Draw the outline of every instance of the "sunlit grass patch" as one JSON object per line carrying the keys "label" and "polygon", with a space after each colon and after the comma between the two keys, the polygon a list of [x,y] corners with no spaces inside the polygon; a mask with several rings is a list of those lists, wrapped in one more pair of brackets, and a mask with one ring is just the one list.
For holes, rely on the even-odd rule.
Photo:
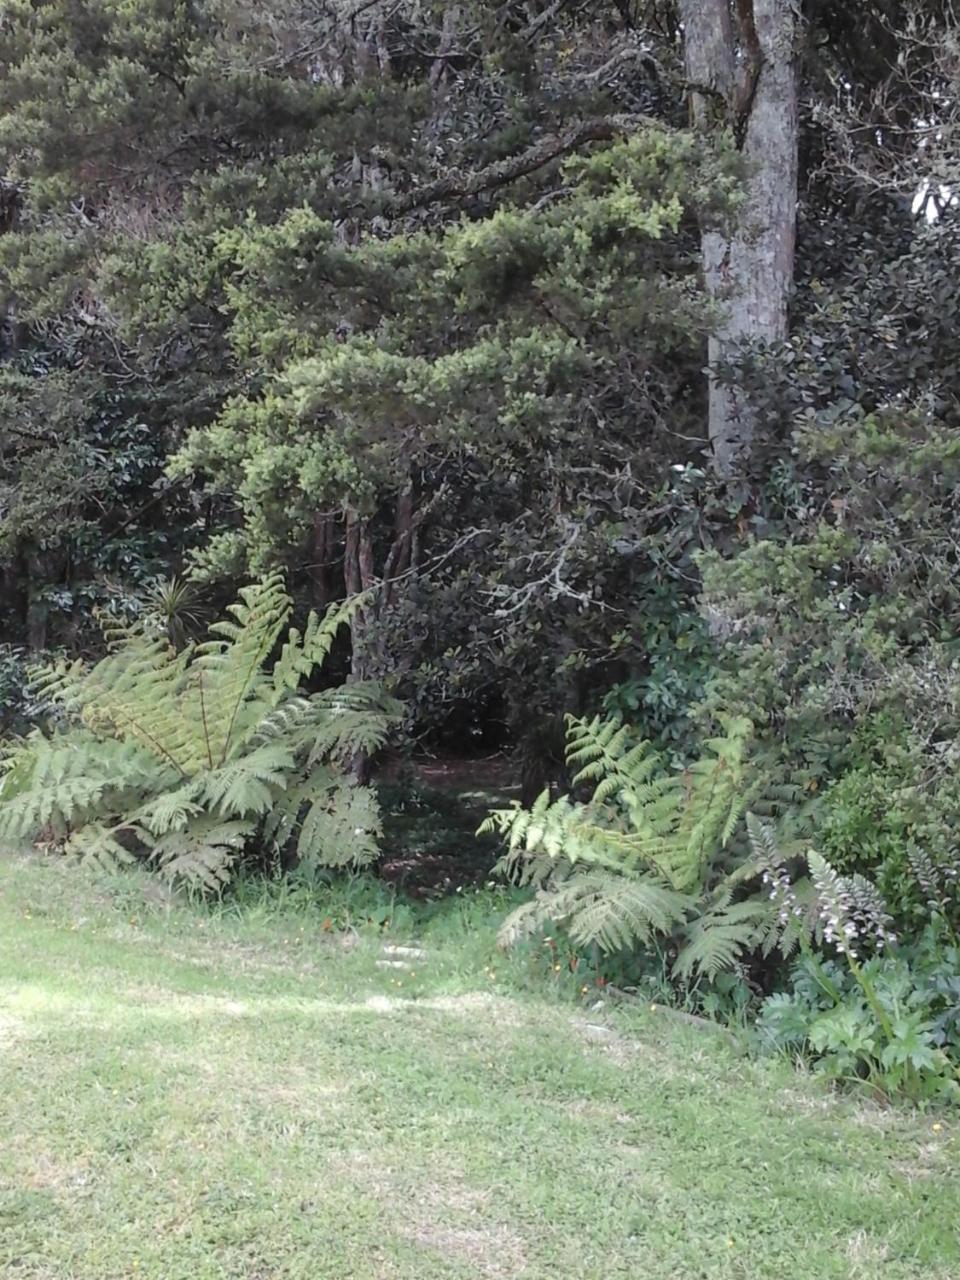
{"label": "sunlit grass patch", "polygon": [[[424,923],[394,900],[390,928],[358,908],[381,890],[351,887],[350,947],[325,923],[339,904],[299,894],[208,909],[145,900],[139,877],[93,882],[54,864],[0,861],[0,1275],[37,1280],[159,1280],[490,1277],[795,1278],[948,1278],[960,1274],[960,1192],[952,1121],[839,1101],[782,1065],[740,1059],[714,1038],[650,1015],[576,1007],[571,983],[535,994],[527,964],[496,953],[494,899],[478,895],[433,908]],[[387,939],[425,951],[406,971],[377,967]]]}

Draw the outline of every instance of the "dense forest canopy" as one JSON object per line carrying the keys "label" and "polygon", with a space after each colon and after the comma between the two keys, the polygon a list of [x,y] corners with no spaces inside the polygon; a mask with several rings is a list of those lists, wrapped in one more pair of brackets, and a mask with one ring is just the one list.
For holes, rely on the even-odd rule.
{"label": "dense forest canopy", "polygon": [[[420,3],[225,3],[11,4],[1,26],[5,228],[0,247],[5,312],[2,545],[7,639],[36,648],[87,643],[92,607],[130,604],[151,578],[190,566],[228,592],[249,574],[283,566],[303,600],[319,604],[375,582],[384,587],[353,631],[357,667],[402,673],[419,733],[475,706],[517,730],[530,716],[580,708],[617,679],[640,680],[652,715],[663,720],[697,688],[697,662],[678,670],[665,653],[703,640],[686,603],[697,588],[692,554],[798,518],[790,487],[812,481],[790,438],[800,405],[821,413],[873,393],[862,364],[882,365],[885,400],[931,394],[921,371],[886,361],[897,331],[856,330],[855,300],[884,273],[909,271],[929,235],[907,209],[931,106],[945,99],[952,46],[935,21],[887,4],[866,7],[869,42],[844,6],[757,4],[750,23],[716,5]],[[757,202],[800,182],[795,281],[788,245],[777,268],[755,270]],[[734,392],[722,372],[752,344],[760,389]],[[752,444],[732,478],[725,463],[748,421]],[[733,299],[736,273],[774,299]],[[721,52],[695,37],[725,31]]]}

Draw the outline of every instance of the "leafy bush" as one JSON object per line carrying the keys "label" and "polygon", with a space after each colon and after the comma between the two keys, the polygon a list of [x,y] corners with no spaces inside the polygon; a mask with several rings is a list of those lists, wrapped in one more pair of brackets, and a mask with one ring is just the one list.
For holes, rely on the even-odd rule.
{"label": "leafy bush", "polygon": [[648,734],[656,744],[678,758],[696,750],[696,728],[691,719],[690,710],[703,699],[714,662],[713,648],[705,624],[687,597],[674,585],[653,585],[649,587],[643,598],[642,616],[633,627],[633,645],[642,655],[642,665],[638,671],[612,687],[603,699],[603,710],[609,716],[618,716],[630,722],[642,721]]}
{"label": "leafy bush", "polygon": [[[718,642],[718,672],[705,702],[752,718],[771,760],[785,775],[819,793],[850,771],[864,769],[896,779],[897,803],[908,802],[924,824],[942,814],[941,831],[956,828],[960,797],[954,795],[960,722],[960,665],[957,661],[957,620],[960,616],[960,587],[955,567],[958,532],[957,484],[960,479],[960,434],[924,412],[891,408],[868,414],[848,405],[843,411],[809,418],[795,438],[796,453],[810,471],[809,490],[798,496],[781,529],[764,523],[768,536],[744,544],[731,556],[712,550],[701,557],[703,612]],[[833,857],[852,857],[860,840],[854,835],[845,852],[834,844]]]}
{"label": "leafy bush", "polygon": [[659,754],[617,720],[568,718],[568,761],[580,769],[574,784],[595,783],[591,797],[584,802],[565,796],[553,802],[545,791],[530,810],[515,808],[493,812],[481,830],[496,830],[507,838],[508,848],[499,870],[534,888],[536,895],[508,918],[501,933],[506,946],[549,921],[562,924],[574,943],[616,953],[640,947],[670,952],[675,980],[701,974],[711,977],[735,967],[751,950],[769,951],[779,939],[776,915],[766,897],[744,890],[760,873],[744,837],[742,820],[748,805],[761,801],[764,782],[747,757],[753,726],[745,719],[728,720],[724,736],[704,742],[701,757],[685,769],[670,769]]}
{"label": "leafy bush", "polygon": [[291,602],[277,575],[243,590],[228,619],[214,625],[205,644],[184,643],[179,653],[149,620],[114,632],[108,654],[91,668],[78,661],[36,671],[35,687],[63,708],[67,723],[48,737],[37,731],[8,747],[0,791],[0,837],[7,841],[48,841],[96,862],[124,862],[141,853],[167,876],[211,890],[224,884],[244,850],[298,863],[303,867],[362,865],[376,857],[380,818],[374,793],[353,783],[346,763],[357,753],[379,748],[400,708],[376,686],[358,683],[305,696],[299,688],[325,660],[338,628],[349,618],[357,602],[332,608],[322,620],[312,613],[302,633],[291,628],[272,667],[267,665],[290,616]]}
{"label": "leafy bush", "polygon": [[954,945],[943,948],[938,939],[932,938],[911,952],[872,957],[861,970],[885,1019],[881,1022],[857,979],[842,962],[805,955],[794,965],[789,978],[790,990],[772,995],[763,1003],[756,1027],[756,1036],[763,1048],[790,1051],[810,1059],[815,1070],[840,1083],[865,1082],[885,1094],[905,1093],[918,1100],[934,1096],[960,1097],[956,1064],[960,1061],[960,950]]}
{"label": "leafy bush", "polygon": [[[942,914],[932,910],[919,947],[902,951],[885,904],[875,885],[858,873],[843,877],[816,851],[806,853],[811,883],[798,885],[768,826],[749,816],[751,841],[782,925],[794,920],[802,957],[791,976],[791,991],[773,995],[764,1005],[757,1028],[761,1043],[780,1048],[793,1047],[814,1056],[817,1069],[840,1081],[864,1081],[886,1094],[904,1093],[916,1100],[946,1094],[959,1097],[960,955],[957,938]],[[837,958],[824,958],[820,951],[830,947]]]}

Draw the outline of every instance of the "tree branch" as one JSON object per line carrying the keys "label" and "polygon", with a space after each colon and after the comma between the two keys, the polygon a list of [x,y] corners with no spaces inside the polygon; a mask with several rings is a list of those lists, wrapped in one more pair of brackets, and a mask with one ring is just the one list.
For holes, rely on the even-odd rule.
{"label": "tree branch", "polygon": [[619,114],[578,122],[559,134],[543,139],[522,153],[494,163],[472,175],[451,174],[407,193],[392,202],[390,213],[401,214],[445,200],[463,199],[506,185],[580,149],[591,142],[609,141],[618,136],[632,132],[644,124],[653,122],[651,118],[638,115]]}

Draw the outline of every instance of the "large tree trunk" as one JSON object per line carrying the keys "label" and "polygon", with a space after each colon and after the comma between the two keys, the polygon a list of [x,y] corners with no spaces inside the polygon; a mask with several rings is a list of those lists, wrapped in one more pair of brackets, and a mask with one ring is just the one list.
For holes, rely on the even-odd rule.
{"label": "large tree trunk", "polygon": [[704,234],[701,247],[706,290],[722,309],[709,344],[709,434],[718,473],[732,474],[749,451],[757,423],[757,410],[745,390],[722,375],[735,364],[743,342],[775,342],[787,336],[788,302],[792,290],[797,202],[798,75],[799,23],[796,0],[702,0],[681,0],[686,65],[694,124],[701,129],[731,128],[747,163],[745,201],[735,233],[729,238],[711,231]]}

